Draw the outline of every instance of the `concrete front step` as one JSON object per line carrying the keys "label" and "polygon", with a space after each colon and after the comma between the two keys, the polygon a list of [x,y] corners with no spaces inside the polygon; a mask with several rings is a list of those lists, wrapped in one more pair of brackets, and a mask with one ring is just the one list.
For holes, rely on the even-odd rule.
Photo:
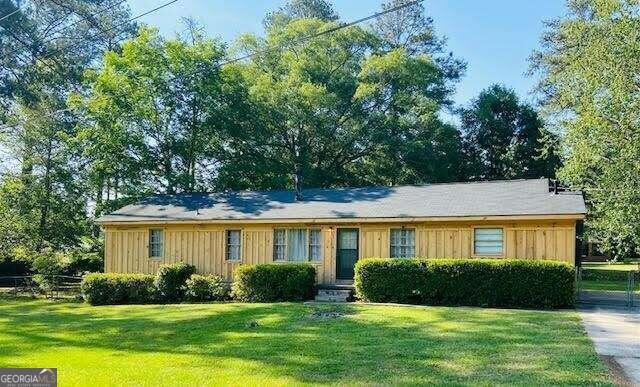
{"label": "concrete front step", "polygon": [[316,297],[315,298],[316,301],[329,302],[346,302],[351,298],[352,294],[352,290],[348,289],[319,289]]}

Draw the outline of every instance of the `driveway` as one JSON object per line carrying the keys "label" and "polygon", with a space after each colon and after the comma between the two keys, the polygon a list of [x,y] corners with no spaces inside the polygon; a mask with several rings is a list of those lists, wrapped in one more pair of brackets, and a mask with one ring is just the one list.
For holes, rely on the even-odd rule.
{"label": "driveway", "polygon": [[627,309],[597,306],[587,308],[583,307],[579,309],[586,331],[593,342],[599,355],[605,358],[612,358],[620,366],[633,386],[640,386],[640,308]]}

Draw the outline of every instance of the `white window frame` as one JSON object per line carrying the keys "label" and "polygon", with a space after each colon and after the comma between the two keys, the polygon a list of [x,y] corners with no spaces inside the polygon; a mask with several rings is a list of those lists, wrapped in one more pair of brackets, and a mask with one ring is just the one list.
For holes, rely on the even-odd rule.
{"label": "white window frame", "polygon": [[[309,262],[322,262],[323,258],[323,254],[322,247],[323,249],[322,240],[322,230],[317,228],[308,228],[307,231],[307,247],[308,253],[307,251],[308,258],[307,256]],[[317,247],[319,252],[319,256],[315,260],[312,256],[311,252],[313,247]],[[317,243],[313,245],[311,237],[312,232],[317,232],[318,236]]]}
{"label": "white window frame", "polygon": [[[273,262],[298,262],[321,263],[324,257],[323,246],[322,229],[312,227],[308,228],[302,227],[291,227],[287,228],[274,228],[273,233],[273,247],[272,256]],[[288,255],[288,246],[289,242],[288,238],[289,230],[305,230],[306,248],[306,255],[304,261],[298,261],[292,260]],[[319,243],[311,245],[311,231],[317,231],[319,235],[318,242]],[[284,232],[284,244],[276,244],[276,232]],[[311,254],[312,247],[319,247],[319,257],[316,259],[312,259]],[[279,259],[276,252],[276,246],[281,246],[283,249],[283,258]]]}
{"label": "white window frame", "polygon": [[[164,255],[164,229],[158,228],[149,229],[148,250],[148,255],[150,259],[162,259]],[[154,235],[159,235],[159,239],[154,241]]]}
{"label": "white window frame", "polygon": [[[240,262],[242,255],[242,229],[225,229],[225,262]],[[238,232],[239,236],[237,245],[235,244],[230,244],[230,238],[231,232]],[[233,259],[230,258],[230,247],[234,246],[238,246],[238,257]]]}
{"label": "white window frame", "polygon": [[[389,254],[391,258],[411,258],[416,256],[416,228],[409,228],[403,227],[401,228],[391,228],[389,235],[389,245],[390,247]],[[409,237],[405,236],[407,243],[404,244],[400,243],[394,244],[393,232],[413,232],[413,246],[408,243]],[[405,249],[405,255],[400,255],[394,256],[394,248],[399,249]],[[409,248],[413,251],[413,255],[408,252]]]}
{"label": "white window frame", "polygon": [[[473,256],[480,257],[500,257],[504,256],[504,245],[505,245],[504,241],[505,235],[503,227],[489,226],[484,227],[477,227],[473,228]],[[476,245],[476,234],[477,230],[500,230],[501,234],[500,247],[500,253],[478,253]],[[495,241],[497,242],[497,238]]]}
{"label": "white window frame", "polygon": [[[273,230],[273,262],[287,262],[287,229],[281,228],[277,228]],[[277,239],[276,234],[279,233],[283,233],[282,243],[277,243]],[[277,248],[279,247],[282,249],[281,252],[282,253],[281,258],[277,253]]]}

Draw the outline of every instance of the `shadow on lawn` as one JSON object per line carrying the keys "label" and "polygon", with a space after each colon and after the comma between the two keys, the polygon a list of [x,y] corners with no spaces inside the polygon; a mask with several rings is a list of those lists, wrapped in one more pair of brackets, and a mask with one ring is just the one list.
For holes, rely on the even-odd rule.
{"label": "shadow on lawn", "polygon": [[219,359],[230,358],[253,361],[263,365],[256,371],[271,375],[285,375],[303,383],[378,384],[451,383],[489,382],[493,383],[580,384],[606,379],[594,353],[578,325],[565,313],[525,311],[498,311],[464,308],[430,308],[427,315],[404,307],[391,315],[389,308],[350,306],[328,306],[346,316],[335,318],[318,318],[311,314],[317,307],[294,304],[225,304],[215,308],[207,304],[193,305],[94,307],[70,304],[44,304],[35,302],[0,306],[0,326],[16,327],[13,331],[5,333],[28,346],[1,345],[0,362],[11,367],[11,358],[26,350],[37,350],[43,347],[81,347],[128,351],[192,355],[211,359],[212,367],[225,367]]}

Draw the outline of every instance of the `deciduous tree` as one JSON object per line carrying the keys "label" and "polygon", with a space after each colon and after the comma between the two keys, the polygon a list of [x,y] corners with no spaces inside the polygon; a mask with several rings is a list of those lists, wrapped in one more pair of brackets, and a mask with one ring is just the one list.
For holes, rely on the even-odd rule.
{"label": "deciduous tree", "polygon": [[542,41],[542,49],[533,55],[533,66],[543,74],[540,90],[545,98],[545,108],[551,118],[566,134],[564,144],[569,157],[558,175],[575,188],[584,190],[590,207],[587,223],[592,238],[617,257],[640,252],[640,149],[640,3],[636,0],[572,0],[568,2],[569,11],[567,15],[550,23]]}

